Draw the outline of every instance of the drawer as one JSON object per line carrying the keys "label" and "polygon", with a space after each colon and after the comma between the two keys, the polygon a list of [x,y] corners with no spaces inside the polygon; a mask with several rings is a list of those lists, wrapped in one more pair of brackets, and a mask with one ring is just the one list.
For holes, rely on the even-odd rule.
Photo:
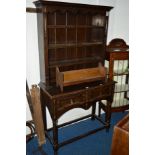
{"label": "drawer", "polygon": [[106,85],[108,86],[103,85],[105,86],[102,85],[100,85],[92,89],[88,89],[87,92],[87,102],[96,101],[103,99],[107,99],[105,98],[108,97],[112,94],[112,86]]}
{"label": "drawer", "polygon": [[64,109],[68,109],[80,106],[82,104],[86,103],[86,95],[85,91],[81,91],[83,92],[73,93],[75,94],[69,94],[71,95],[68,94],[60,96],[56,101],[56,106],[58,111],[60,111]]}
{"label": "drawer", "polygon": [[113,91],[114,87],[113,85],[108,85],[104,86],[101,86],[101,92],[102,96],[108,96],[106,97],[113,95]]}

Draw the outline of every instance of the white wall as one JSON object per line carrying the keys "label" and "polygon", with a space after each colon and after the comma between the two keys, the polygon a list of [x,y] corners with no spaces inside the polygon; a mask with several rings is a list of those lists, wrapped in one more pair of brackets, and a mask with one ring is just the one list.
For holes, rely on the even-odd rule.
{"label": "white wall", "polygon": [[118,37],[122,38],[127,42],[125,43],[129,43],[129,0],[117,0],[115,6],[115,11],[114,24],[112,38],[114,38]]}
{"label": "white wall", "polygon": [[[32,84],[36,84],[39,83],[40,79],[39,64],[38,46],[37,24],[36,15],[37,14],[31,14],[27,13],[26,16],[26,78],[28,82],[29,88]],[[27,120],[31,120],[32,119],[31,116],[27,102],[26,103],[26,116]],[[27,5],[27,6],[32,7],[34,7],[30,1],[31,0],[25,2],[29,3]]]}
{"label": "white wall", "polygon": [[109,17],[109,22],[108,31],[107,42],[108,42],[112,39],[113,33],[114,21],[115,13],[115,6],[116,0],[109,0],[111,1],[107,0],[99,0],[98,3],[100,5],[105,5],[114,7],[110,12]]}
{"label": "white wall", "polygon": [[[97,4],[110,6],[114,6],[114,9],[111,11],[110,16],[109,23],[108,36],[108,41],[107,39],[108,43],[112,38],[119,37],[123,38],[128,44],[128,0],[77,0],[65,0],[67,1],[62,0],[58,0],[56,1],[71,2],[79,3],[92,4],[97,5]],[[26,16],[26,38],[26,46],[27,50],[26,57],[26,73],[29,86],[29,87],[33,84],[37,84],[40,82],[39,61],[38,43],[37,32],[37,25],[36,14],[31,13],[27,13]],[[91,109],[85,111],[81,109],[73,109],[67,113],[62,116],[59,122],[69,121],[70,120],[87,114],[90,113]],[[28,106],[27,102],[27,107],[26,112],[27,120],[31,120],[31,115]],[[34,7],[33,3],[33,0],[27,0],[26,2],[26,6],[29,7]],[[51,120],[48,112],[47,115],[47,121],[48,127],[52,127]]]}
{"label": "white wall", "polygon": [[107,42],[111,41],[114,38],[121,38],[125,40],[127,44],[128,42],[129,44],[129,0],[99,0],[99,5],[107,5],[115,7],[110,11],[109,25],[108,34]]}

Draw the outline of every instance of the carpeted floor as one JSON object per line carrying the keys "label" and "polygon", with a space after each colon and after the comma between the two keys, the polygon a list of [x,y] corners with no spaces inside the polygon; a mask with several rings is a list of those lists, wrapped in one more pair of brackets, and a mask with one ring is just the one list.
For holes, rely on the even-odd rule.
{"label": "carpeted floor", "polygon": [[[111,144],[112,140],[113,128],[115,124],[125,116],[128,112],[123,113],[121,112],[119,113],[114,113],[112,114],[111,125],[109,132],[107,132],[104,130],[98,132],[94,134],[81,139],[70,144],[64,146],[59,149],[58,154],[59,155],[110,155]],[[61,142],[70,138],[74,137],[83,133],[99,127],[102,125],[101,123],[96,120],[94,121],[88,119],[78,123],[59,129],[59,142]],[[51,144],[47,139],[46,144],[43,145],[43,147],[42,152],[39,151],[38,146],[37,138],[35,136],[35,138],[29,141],[26,146],[26,154],[29,155],[54,155],[53,148]],[[52,132],[47,133],[51,136],[52,136]],[[102,116],[104,120],[104,113]]]}

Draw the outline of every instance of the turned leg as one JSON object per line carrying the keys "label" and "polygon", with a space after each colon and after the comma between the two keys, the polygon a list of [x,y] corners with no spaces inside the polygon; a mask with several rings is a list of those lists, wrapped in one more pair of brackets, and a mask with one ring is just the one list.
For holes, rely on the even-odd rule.
{"label": "turned leg", "polygon": [[105,119],[106,127],[106,131],[109,131],[111,118],[111,102],[107,101],[107,104],[105,114]]}
{"label": "turned leg", "polygon": [[91,119],[94,120],[95,118],[96,105],[96,101],[92,106],[92,115]]}
{"label": "turned leg", "polygon": [[47,126],[46,115],[46,109],[45,102],[46,102],[43,91],[40,89],[40,95],[41,107],[43,120],[44,128],[44,130],[47,130]]}
{"label": "turned leg", "polygon": [[54,151],[54,155],[57,155],[58,147],[58,130],[57,123],[58,121],[57,120],[53,120],[53,138],[54,146],[53,144]]}
{"label": "turned leg", "polygon": [[98,117],[101,117],[101,103],[102,105],[101,101],[99,101],[99,105],[98,112]]}

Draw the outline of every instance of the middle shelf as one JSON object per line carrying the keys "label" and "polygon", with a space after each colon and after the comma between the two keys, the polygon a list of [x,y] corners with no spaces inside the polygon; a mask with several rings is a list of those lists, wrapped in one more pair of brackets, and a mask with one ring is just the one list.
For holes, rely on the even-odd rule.
{"label": "middle shelf", "polygon": [[129,85],[127,84],[116,84],[115,87],[115,93],[118,93],[125,92],[129,91]]}
{"label": "middle shelf", "polygon": [[60,44],[56,43],[50,44],[48,45],[48,49],[62,48],[69,47],[77,47],[90,46],[99,45],[103,45],[103,42],[99,41],[95,41],[97,42],[83,42],[79,43],[81,42],[77,43],[64,43]]}
{"label": "middle shelf", "polygon": [[79,58],[73,59],[67,60],[69,59],[65,60],[55,61],[50,61],[49,64],[49,68],[52,68],[58,66],[59,67],[63,66],[67,66],[75,64],[78,64],[91,63],[93,62],[94,63],[102,62],[104,60],[100,57],[90,57],[86,58],[81,58],[77,59]]}

